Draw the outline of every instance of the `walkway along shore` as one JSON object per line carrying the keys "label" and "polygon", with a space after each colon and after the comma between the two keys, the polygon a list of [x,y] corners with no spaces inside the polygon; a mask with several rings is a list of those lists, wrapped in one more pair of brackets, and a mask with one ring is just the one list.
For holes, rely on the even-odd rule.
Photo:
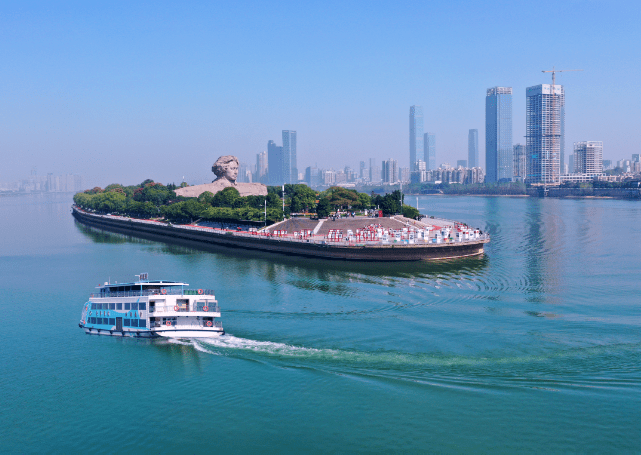
{"label": "walkway along shore", "polygon": [[[72,206],[73,215],[80,223],[101,229],[165,242],[180,241],[196,242],[204,245],[221,246],[317,258],[362,261],[430,261],[451,259],[479,255],[484,252],[484,244],[490,242],[490,237],[486,235],[459,241],[442,241],[442,243],[429,243],[425,241],[416,241],[412,243],[401,241],[331,241],[322,236],[299,236],[270,233],[264,230],[260,232],[239,232],[195,225],[174,225],[152,220],[128,218],[114,215],[102,215],[88,212],[76,206]],[[363,219],[365,223],[377,220],[389,220],[395,218]],[[340,223],[336,221],[333,225],[338,228]]]}

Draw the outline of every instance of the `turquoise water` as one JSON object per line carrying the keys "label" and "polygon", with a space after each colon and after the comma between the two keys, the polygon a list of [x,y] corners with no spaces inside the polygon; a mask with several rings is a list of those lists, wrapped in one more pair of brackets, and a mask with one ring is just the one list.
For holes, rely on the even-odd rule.
{"label": "turquoise water", "polygon": [[[493,235],[484,257],[439,264],[360,264],[320,261],[243,251],[201,251],[91,230],[76,223],[70,215],[70,195],[0,198],[0,312],[2,348],[0,352],[0,451],[4,453],[136,452],[141,453],[282,453],[553,452],[637,452],[641,450],[641,250],[641,204],[629,201],[462,197],[425,197],[418,200],[423,213],[462,220]],[[149,341],[85,335],[77,326],[83,304],[98,282],[131,280],[140,272],[149,272],[150,278],[184,280],[196,288],[214,288],[223,313],[224,338],[201,341]]]}

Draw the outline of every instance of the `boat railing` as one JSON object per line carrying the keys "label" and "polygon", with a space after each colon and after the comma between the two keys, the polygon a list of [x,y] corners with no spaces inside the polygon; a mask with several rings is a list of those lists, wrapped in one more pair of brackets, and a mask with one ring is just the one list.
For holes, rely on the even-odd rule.
{"label": "boat railing", "polygon": [[[193,321],[185,324],[185,323],[180,324],[175,321],[170,321],[170,324],[167,324],[160,321],[154,321],[149,323],[149,328],[175,327],[191,327],[218,328],[222,328],[222,321]],[[211,322],[211,326],[207,324]]]}
{"label": "boat railing", "polygon": [[160,288],[162,289],[157,289],[130,291],[116,291],[93,293],[89,296],[96,298],[127,297],[156,296],[162,297],[164,295],[214,295],[214,291],[207,289],[182,289]]}
{"label": "boat railing", "polygon": [[220,313],[220,309],[218,305],[213,303],[208,305],[201,305],[191,306],[188,308],[185,306],[180,305],[170,306],[161,306],[157,305],[154,307],[150,307],[149,312],[153,314],[167,312],[191,313],[195,312],[199,312]]}

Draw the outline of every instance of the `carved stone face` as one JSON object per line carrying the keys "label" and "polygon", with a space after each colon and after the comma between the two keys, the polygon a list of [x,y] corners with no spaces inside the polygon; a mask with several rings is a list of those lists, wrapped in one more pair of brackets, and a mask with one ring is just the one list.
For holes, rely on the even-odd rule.
{"label": "carved stone face", "polygon": [[234,162],[231,162],[226,166],[225,171],[225,176],[228,180],[232,181],[236,181],[238,175],[239,167],[238,163]]}
{"label": "carved stone face", "polygon": [[238,175],[239,165],[238,160],[236,157],[229,155],[225,156],[222,156],[216,161],[212,167],[212,171],[217,177],[217,179],[224,179],[228,180],[233,183],[236,181]]}

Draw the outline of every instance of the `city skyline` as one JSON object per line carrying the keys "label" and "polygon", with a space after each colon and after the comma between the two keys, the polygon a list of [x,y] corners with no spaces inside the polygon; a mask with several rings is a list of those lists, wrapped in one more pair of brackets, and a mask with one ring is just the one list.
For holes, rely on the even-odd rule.
{"label": "city skyline", "polygon": [[[152,7],[115,2],[105,5],[68,6],[51,1],[44,9],[37,4],[7,3],[0,19],[5,44],[2,107],[3,159],[0,181],[27,175],[34,164],[55,173],[69,172],[86,175],[87,180],[103,186],[116,181],[136,183],[150,177],[161,182],[211,181],[211,164],[219,155],[230,154],[249,164],[284,127],[298,131],[297,158],[299,171],[313,164],[328,168],[339,161],[356,169],[360,159],[397,159],[400,167],[408,167],[407,106],[423,105],[424,128],[438,136],[438,162],[455,162],[466,157],[468,129],[479,129],[479,162],[484,163],[484,108],[480,101],[489,86],[513,86],[513,138],[521,143],[526,132],[524,88],[550,81],[541,71],[552,68],[584,68],[584,73],[557,74],[557,83],[566,87],[568,118],[565,147],[589,137],[604,141],[604,158],[615,161],[641,151],[632,133],[640,120],[636,103],[641,91],[633,76],[638,72],[641,34],[636,25],[637,9],[628,3],[597,4],[581,7],[544,1],[535,12],[523,5],[491,3],[373,5],[369,7],[332,3],[292,7],[292,3],[239,5],[195,4],[186,9],[162,0]],[[487,28],[488,20],[503,24],[499,29]],[[271,26],[284,21],[291,26],[286,30]],[[501,46],[503,52],[497,56],[486,50]],[[590,35],[584,34],[585,26],[593,26]],[[430,59],[416,59],[415,55],[430,55]],[[554,6],[555,15],[542,13]]]}

